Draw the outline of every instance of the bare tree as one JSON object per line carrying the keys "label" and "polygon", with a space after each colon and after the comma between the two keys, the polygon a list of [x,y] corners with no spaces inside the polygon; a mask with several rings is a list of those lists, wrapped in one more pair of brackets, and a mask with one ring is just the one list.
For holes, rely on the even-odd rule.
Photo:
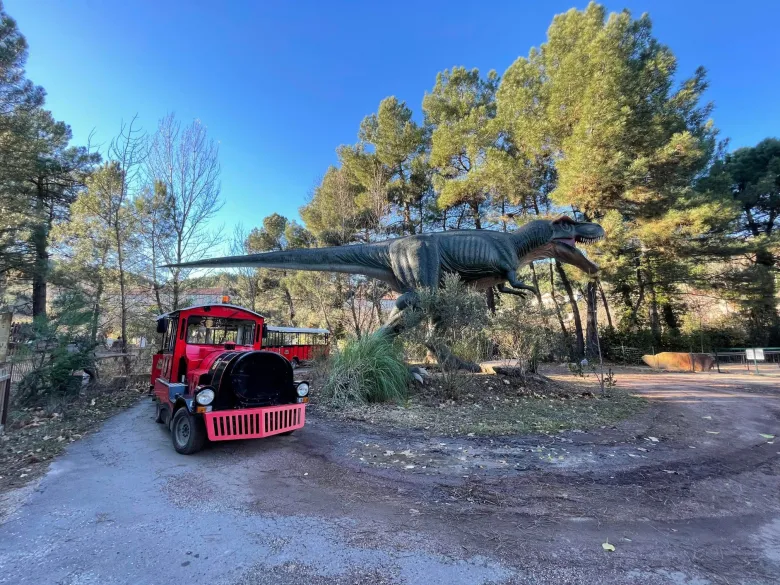
{"label": "bare tree", "polygon": [[[184,129],[172,113],[159,122],[158,128],[151,142],[147,166],[149,184],[158,183],[164,190],[168,208],[171,239],[159,248],[163,258],[168,265],[201,259],[221,242],[220,230],[212,231],[208,229],[208,222],[221,208],[219,175],[218,144],[208,137],[206,127],[197,119]],[[181,300],[182,282],[191,271],[173,268],[171,272],[172,310],[177,309]]]}
{"label": "bare tree", "polygon": [[145,266],[143,267],[151,280],[151,286],[157,308],[160,314],[166,312],[167,303],[164,304],[162,293],[165,282],[165,269],[161,269],[159,265],[164,262],[163,250],[171,248],[173,232],[170,221],[171,217],[166,189],[162,183],[156,182],[151,186],[147,185],[135,201],[137,211],[140,219],[139,224],[139,235],[142,242],[141,249]]}
{"label": "bare tree", "polygon": [[126,210],[133,197],[132,192],[138,189],[141,182],[142,165],[147,155],[147,136],[137,124],[137,114],[128,123],[121,122],[119,134],[109,144],[107,158],[118,167],[118,180],[115,196],[111,198],[110,221],[115,241],[117,269],[119,274],[121,349],[125,353],[127,341],[127,275],[125,251],[128,245],[127,236],[132,232],[126,223],[133,220]]}

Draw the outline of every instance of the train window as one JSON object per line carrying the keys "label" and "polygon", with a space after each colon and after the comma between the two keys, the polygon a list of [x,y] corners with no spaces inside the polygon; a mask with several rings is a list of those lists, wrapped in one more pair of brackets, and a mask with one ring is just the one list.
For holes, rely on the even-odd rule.
{"label": "train window", "polygon": [[255,321],[233,319],[192,316],[187,323],[187,343],[203,345],[221,345],[229,343],[239,345],[252,345],[254,339]]}
{"label": "train window", "polygon": [[164,353],[173,353],[175,344],[178,322],[178,318],[169,318],[165,334],[163,339],[163,343],[162,347]]}

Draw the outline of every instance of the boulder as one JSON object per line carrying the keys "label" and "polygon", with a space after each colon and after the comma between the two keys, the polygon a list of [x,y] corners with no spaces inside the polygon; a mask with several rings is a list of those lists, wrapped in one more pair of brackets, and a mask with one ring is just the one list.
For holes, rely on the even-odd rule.
{"label": "boulder", "polygon": [[714,366],[715,362],[714,358],[708,354],[699,353],[667,352],[663,352],[653,355],[645,355],[641,358],[646,364],[652,368],[673,371],[708,371]]}

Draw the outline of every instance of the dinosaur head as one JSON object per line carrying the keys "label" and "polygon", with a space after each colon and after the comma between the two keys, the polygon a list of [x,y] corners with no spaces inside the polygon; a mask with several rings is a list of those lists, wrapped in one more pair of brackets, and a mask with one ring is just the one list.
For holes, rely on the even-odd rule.
{"label": "dinosaur head", "polygon": [[595,223],[576,221],[567,216],[562,216],[550,223],[553,230],[550,240],[552,244],[552,256],[562,262],[570,264],[591,275],[598,273],[599,267],[587,258],[575,245],[580,244],[587,244],[595,242],[603,238],[605,234],[603,228]]}

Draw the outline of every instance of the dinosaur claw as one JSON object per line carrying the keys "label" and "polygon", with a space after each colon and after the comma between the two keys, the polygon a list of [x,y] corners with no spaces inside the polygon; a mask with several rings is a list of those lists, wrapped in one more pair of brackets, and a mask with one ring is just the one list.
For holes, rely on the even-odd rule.
{"label": "dinosaur claw", "polygon": [[424,385],[425,381],[429,376],[428,371],[424,368],[415,366],[409,368],[409,372],[414,380],[421,385]]}

